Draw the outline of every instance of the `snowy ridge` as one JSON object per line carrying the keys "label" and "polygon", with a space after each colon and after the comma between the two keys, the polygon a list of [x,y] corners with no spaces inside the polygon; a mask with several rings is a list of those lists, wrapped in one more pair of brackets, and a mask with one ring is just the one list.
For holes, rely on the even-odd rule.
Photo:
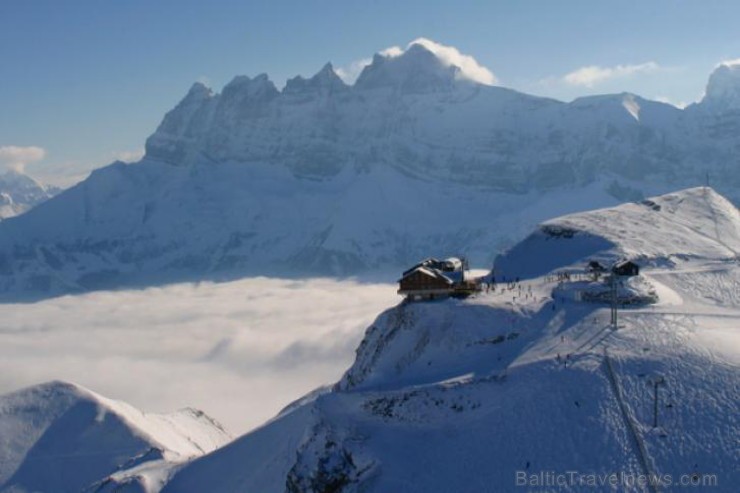
{"label": "snowy ridge", "polygon": [[[503,276],[541,276],[555,268],[565,268],[572,262],[582,262],[587,257],[610,265],[620,258],[626,258],[657,266],[670,266],[692,258],[708,261],[729,261],[738,259],[740,240],[740,213],[735,206],[710,188],[700,187],[607,209],[575,214],[544,222],[539,229],[496,261],[496,274]],[[550,250],[546,259],[537,259],[538,252]],[[661,232],[659,239],[651,232],[656,229]]]}
{"label": "snowy ridge", "polygon": [[[605,210],[603,216],[598,211],[571,215],[555,221],[545,223],[544,228],[554,225],[598,233],[612,243],[619,244],[620,252],[623,256],[644,258],[652,261],[669,260],[671,256],[689,252],[705,260],[732,260],[738,257],[737,246],[740,242],[740,213],[734,205],[710,188],[700,187],[645,200],[636,204],[629,204]],[[650,233],[651,228],[661,231],[661,242],[657,243]],[[644,225],[644,229],[635,226]]]}
{"label": "snowy ridge", "polygon": [[576,196],[569,190],[514,195],[459,188],[412,179],[392,170],[375,170],[360,178],[346,174],[332,182],[307,182],[272,167],[231,165],[182,167],[150,162],[137,165],[118,164],[99,171],[55,200],[29,211],[23,218],[0,227],[0,299],[11,300],[127,285],[143,285],[195,279],[226,279],[249,275],[341,274],[366,272],[395,276],[398,270],[430,254],[443,258],[464,254],[480,265],[490,265],[496,251],[526,233],[527,229],[554,212],[567,213],[581,209],[583,198],[602,206],[617,203],[603,182],[595,183]]}
{"label": "snowy ridge", "polygon": [[[178,470],[163,492],[232,491],[236,488],[265,492],[376,491],[439,492],[518,491],[516,472],[534,475],[544,471],[630,477],[651,473],[656,484],[619,483],[618,491],[674,491],[679,481],[716,481],[705,489],[732,492],[740,478],[737,471],[739,339],[736,326],[740,318],[740,267],[732,253],[740,246],[738,210],[711,190],[691,189],[633,204],[564,217],[544,223],[564,236],[541,238],[541,231],[503,256],[512,272],[549,255],[564,262],[542,265],[518,282],[501,282],[494,288],[470,299],[399,304],[380,315],[366,333],[353,365],[331,392],[318,392],[295,404],[265,426]],[[580,302],[560,296],[593,256],[613,258],[653,245],[641,258],[643,282],[652,284],[659,299],[619,309],[619,328],[610,327],[608,305],[596,302]],[[581,242],[587,235],[600,241],[586,241],[579,257],[558,254],[569,250],[567,242]],[[653,427],[653,381],[660,382],[657,429]],[[599,484],[574,483],[557,490],[590,492]],[[556,276],[567,270],[574,279]],[[656,220],[655,213],[671,214]]]}
{"label": "snowy ridge", "polygon": [[169,469],[174,465],[211,451],[225,444],[231,438],[220,425],[198,410],[186,409],[170,414],[146,414],[123,402],[107,399],[79,386],[63,382],[51,382],[22,390],[0,397],[0,492],[40,491],[68,492],[84,490],[101,491],[127,484],[131,491],[147,492],[161,488]]}

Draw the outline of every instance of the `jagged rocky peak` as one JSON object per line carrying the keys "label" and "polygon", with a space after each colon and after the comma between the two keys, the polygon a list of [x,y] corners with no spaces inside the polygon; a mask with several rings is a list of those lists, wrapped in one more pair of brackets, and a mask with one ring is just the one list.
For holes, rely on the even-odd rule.
{"label": "jagged rocky peak", "polygon": [[740,60],[729,61],[719,65],[710,76],[707,86],[705,96],[701,103],[703,106],[719,112],[734,111],[740,110]]}
{"label": "jagged rocky peak", "polygon": [[330,94],[336,92],[347,90],[349,86],[346,85],[336,73],[330,62],[323,66],[321,70],[312,77],[307,79],[300,75],[288,80],[283,91],[284,94],[319,93]]}
{"label": "jagged rocky peak", "polygon": [[269,106],[280,93],[265,73],[252,78],[245,76],[237,76],[223,88],[221,94],[215,95],[201,83],[194,84],[183,100],[172,110],[168,112],[155,133],[147,139],[145,147],[148,158],[176,165],[185,166],[197,162],[203,149],[199,145],[199,141],[213,131],[223,131],[229,133],[233,127],[246,120],[264,116]]}
{"label": "jagged rocky peak", "polygon": [[200,82],[195,82],[191,87],[185,97],[171,110],[165,116],[154,134],[149,137],[145,144],[146,157],[157,159],[174,164],[181,164],[184,155],[180,141],[183,135],[193,132],[193,127],[198,125],[198,120],[205,120],[204,116],[209,107],[213,106],[218,99],[211,89]]}
{"label": "jagged rocky peak", "polygon": [[198,100],[203,100],[211,98],[213,96],[213,92],[211,88],[208,87],[203,83],[199,81],[194,83],[193,84],[186,95],[185,99]]}
{"label": "jagged rocky peak", "polygon": [[280,94],[278,90],[269,78],[267,74],[263,73],[253,78],[246,76],[237,76],[223,88],[222,95],[222,99],[230,99],[235,97],[241,99],[268,100]]}
{"label": "jagged rocky peak", "polygon": [[444,63],[430,50],[420,43],[410,45],[402,54],[396,56],[390,55],[375,54],[372,63],[364,68],[354,86],[358,89],[363,90],[387,87],[397,88],[403,93],[424,93],[450,90],[459,78],[460,69],[453,65],[448,66]]}
{"label": "jagged rocky peak", "polygon": [[201,82],[195,82],[190,88],[186,95],[178,104],[175,108],[166,115],[165,119],[171,114],[175,113],[192,112],[214,97],[213,91]]}

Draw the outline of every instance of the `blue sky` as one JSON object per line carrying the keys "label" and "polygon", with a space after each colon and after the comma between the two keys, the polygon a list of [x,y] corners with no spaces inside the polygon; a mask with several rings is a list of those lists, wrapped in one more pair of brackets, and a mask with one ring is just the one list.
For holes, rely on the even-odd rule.
{"label": "blue sky", "polygon": [[588,94],[630,91],[651,99],[662,98],[679,105],[699,100],[709,75],[719,62],[740,57],[740,33],[735,25],[740,16],[740,3],[722,0],[520,1],[333,1],[141,0],[0,0],[0,149],[0,162],[6,166],[26,165],[26,172],[49,181],[66,183],[119,157],[133,160],[143,147],[144,141],[195,80],[202,80],[218,91],[235,75],[267,73],[280,88],[293,75],[311,76],[327,61],[348,71],[354,63],[390,46],[403,46],[421,36],[470,54],[495,74],[501,86],[565,100]]}

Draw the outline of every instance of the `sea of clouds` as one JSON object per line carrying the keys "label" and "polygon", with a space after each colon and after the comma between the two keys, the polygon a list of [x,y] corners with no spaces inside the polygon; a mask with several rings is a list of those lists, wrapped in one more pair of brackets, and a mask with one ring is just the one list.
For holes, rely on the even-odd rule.
{"label": "sea of clouds", "polygon": [[271,418],[285,405],[317,387],[335,382],[354,359],[354,351],[366,329],[380,312],[400,301],[393,285],[329,279],[294,280],[255,278],[226,283],[181,284],[145,289],[66,296],[30,304],[0,304],[0,394],[49,380],[69,380],[111,398],[123,400],[147,412],[168,412],[184,407],[197,407],[222,422],[231,433],[239,435]]}

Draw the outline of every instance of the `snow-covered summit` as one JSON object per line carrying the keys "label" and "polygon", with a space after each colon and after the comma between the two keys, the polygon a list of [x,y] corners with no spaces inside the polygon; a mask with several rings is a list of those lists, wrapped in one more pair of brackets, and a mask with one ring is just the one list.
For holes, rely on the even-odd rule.
{"label": "snow-covered summit", "polygon": [[222,92],[224,99],[229,100],[233,98],[242,103],[250,101],[259,102],[263,102],[273,98],[279,94],[278,90],[267,74],[263,73],[253,78],[243,75],[234,77],[224,88]]}
{"label": "snow-covered summit", "polygon": [[332,93],[344,91],[349,88],[336,73],[331,63],[326,63],[322,69],[309,79],[298,76],[288,80],[283,91],[284,94],[293,94],[297,95],[312,94],[328,96]]}
{"label": "snow-covered summit", "polygon": [[191,101],[201,101],[205,99],[210,98],[213,94],[212,89],[208,87],[202,82],[198,81],[193,84],[186,95],[184,100]]}
{"label": "snow-covered summit", "polygon": [[377,53],[373,58],[372,63],[364,68],[354,86],[357,90],[370,90],[391,87],[405,94],[419,94],[430,92],[449,91],[459,78],[460,68],[453,65],[446,65],[430,50],[421,44],[413,44],[399,56],[384,56]]}
{"label": "snow-covered summit", "polygon": [[49,492],[71,492],[93,487],[98,491],[109,491],[105,488],[128,484],[132,491],[147,491],[162,479],[161,473],[151,476],[146,473],[151,466],[162,472],[170,466],[211,451],[225,444],[231,437],[219,424],[200,411],[187,409],[170,414],[146,414],[123,402],[108,399],[78,385],[57,381],[26,388],[0,397],[0,492],[32,491]]}
{"label": "snow-covered summit", "polygon": [[60,192],[58,188],[42,184],[26,174],[14,170],[10,170],[0,174],[0,221],[18,215],[47,200]]}
{"label": "snow-covered summit", "polygon": [[597,260],[609,265],[621,258],[629,258],[644,264],[667,266],[676,264],[691,258],[698,258],[708,261],[731,261],[737,259],[740,252],[740,213],[733,204],[710,188],[698,187],[611,208],[573,214],[544,222],[533,234],[497,259],[495,263],[496,274],[502,276],[534,277],[544,275],[556,269],[581,265],[589,259]]}
{"label": "snow-covered summit", "polygon": [[721,63],[710,76],[701,105],[719,113],[735,111],[740,110],[740,60]]}

